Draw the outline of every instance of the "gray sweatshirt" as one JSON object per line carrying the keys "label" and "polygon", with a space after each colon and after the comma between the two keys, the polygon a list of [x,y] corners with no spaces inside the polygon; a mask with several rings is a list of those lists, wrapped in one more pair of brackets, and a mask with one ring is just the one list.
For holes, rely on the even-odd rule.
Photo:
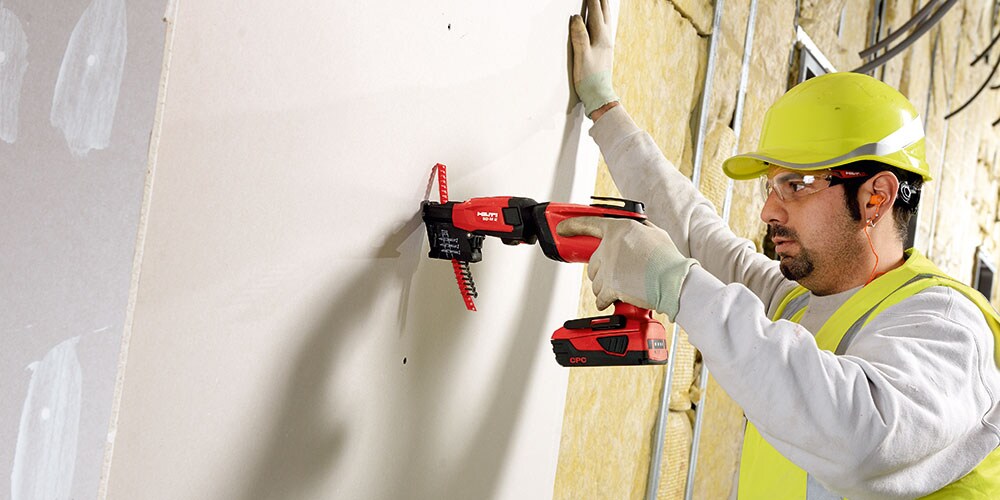
{"label": "gray sweatshirt", "polygon": [[768,443],[830,491],[855,499],[880,498],[915,498],[937,490],[967,474],[1000,444],[1000,372],[994,361],[994,338],[980,310],[959,292],[947,287],[930,287],[883,311],[858,333],[842,356],[818,348],[813,335],[857,289],[823,297],[810,295],[807,312],[799,324],[769,319],[785,295],[797,285],[781,276],[778,263],[757,252],[753,243],[733,234],[712,205],[663,155],[650,136],[636,126],[621,105],[608,112],[590,129],[623,196],[645,202],[650,222],[666,230],[682,253],[699,261],[684,282],[677,319],[721,386],[737,402]]}

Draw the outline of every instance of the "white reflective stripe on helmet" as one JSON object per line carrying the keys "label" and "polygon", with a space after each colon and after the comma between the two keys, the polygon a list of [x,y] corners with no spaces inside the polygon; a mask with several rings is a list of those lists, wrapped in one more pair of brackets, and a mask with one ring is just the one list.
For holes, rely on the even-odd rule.
{"label": "white reflective stripe on helmet", "polygon": [[916,116],[898,129],[877,142],[862,145],[843,155],[823,161],[812,163],[797,163],[780,160],[755,153],[750,153],[739,156],[751,158],[796,170],[812,170],[821,169],[830,165],[841,164],[854,158],[865,156],[885,156],[899,151],[915,143],[925,137],[920,117]]}

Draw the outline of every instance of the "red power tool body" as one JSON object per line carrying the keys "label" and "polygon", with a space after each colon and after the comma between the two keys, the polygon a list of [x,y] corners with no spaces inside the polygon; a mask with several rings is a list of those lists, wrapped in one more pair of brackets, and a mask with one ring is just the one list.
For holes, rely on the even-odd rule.
{"label": "red power tool body", "polygon": [[[564,203],[538,203],[529,198],[509,197],[487,197],[445,203],[423,202],[423,219],[427,228],[430,244],[429,257],[458,261],[463,265],[468,279],[463,286],[475,296],[476,292],[467,264],[482,260],[482,243],[485,236],[499,237],[504,243],[510,245],[539,243],[545,255],[551,259],[564,262],[587,262],[600,243],[600,239],[588,236],[560,237],[556,230],[557,225],[568,218],[591,216],[645,220],[643,203],[612,198],[593,198],[599,202],[588,206]],[[564,366],[596,366],[666,364],[668,352],[664,326],[653,318],[651,311],[618,301],[612,315],[567,320],[552,336],[551,342],[557,361]]]}

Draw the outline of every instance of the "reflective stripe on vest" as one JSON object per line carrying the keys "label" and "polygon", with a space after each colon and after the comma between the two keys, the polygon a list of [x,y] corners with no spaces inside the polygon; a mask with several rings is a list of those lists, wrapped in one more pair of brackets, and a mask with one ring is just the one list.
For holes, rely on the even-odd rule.
{"label": "reflective stripe on vest", "polygon": [[[860,290],[847,300],[827,321],[816,334],[816,341],[819,348],[842,355],[861,329],[884,310],[925,289],[934,286],[945,286],[955,289],[974,302],[981,309],[994,336],[994,360],[1000,367],[1000,317],[985,298],[975,290],[946,276],[935,266],[918,252],[912,249],[907,251],[907,259],[904,265],[885,274]],[[739,474],[738,499],[743,500],[768,499],[792,499],[825,500],[840,497],[829,492],[803,470],[792,463],[766,442],[752,423],[748,423],[745,434]],[[1000,447],[967,475],[924,498],[1000,498]],[[798,286],[784,298],[775,313],[773,318],[798,322],[805,312],[809,297],[808,290]]]}

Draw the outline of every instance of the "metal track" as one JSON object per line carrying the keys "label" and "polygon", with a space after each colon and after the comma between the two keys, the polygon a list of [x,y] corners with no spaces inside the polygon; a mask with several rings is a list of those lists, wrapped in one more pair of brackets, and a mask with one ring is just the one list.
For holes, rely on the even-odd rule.
{"label": "metal track", "polygon": [[[713,21],[705,79],[699,113],[699,126],[695,146],[693,165],[692,182],[697,190],[701,179],[701,166],[703,161],[705,136],[707,132],[708,111],[711,101],[712,84],[717,54],[721,19],[724,8],[724,0],[715,0]],[[653,454],[647,479],[646,500],[656,500],[661,473],[666,423],[669,413],[669,406],[677,341],[679,335],[676,323],[674,325],[668,362],[656,427],[653,438]]]}
{"label": "metal track", "polygon": [[[738,154],[749,69],[752,55],[757,6],[757,0],[751,0],[747,23],[739,85],[733,123],[734,137],[733,154]],[[707,396],[707,384],[709,376],[709,371],[703,358],[699,382],[700,392],[700,399],[696,410],[696,414],[685,494],[685,500],[692,500],[694,493],[694,486],[696,475]],[[723,209],[723,221],[728,224],[731,209],[734,183],[733,179],[729,179]]]}

